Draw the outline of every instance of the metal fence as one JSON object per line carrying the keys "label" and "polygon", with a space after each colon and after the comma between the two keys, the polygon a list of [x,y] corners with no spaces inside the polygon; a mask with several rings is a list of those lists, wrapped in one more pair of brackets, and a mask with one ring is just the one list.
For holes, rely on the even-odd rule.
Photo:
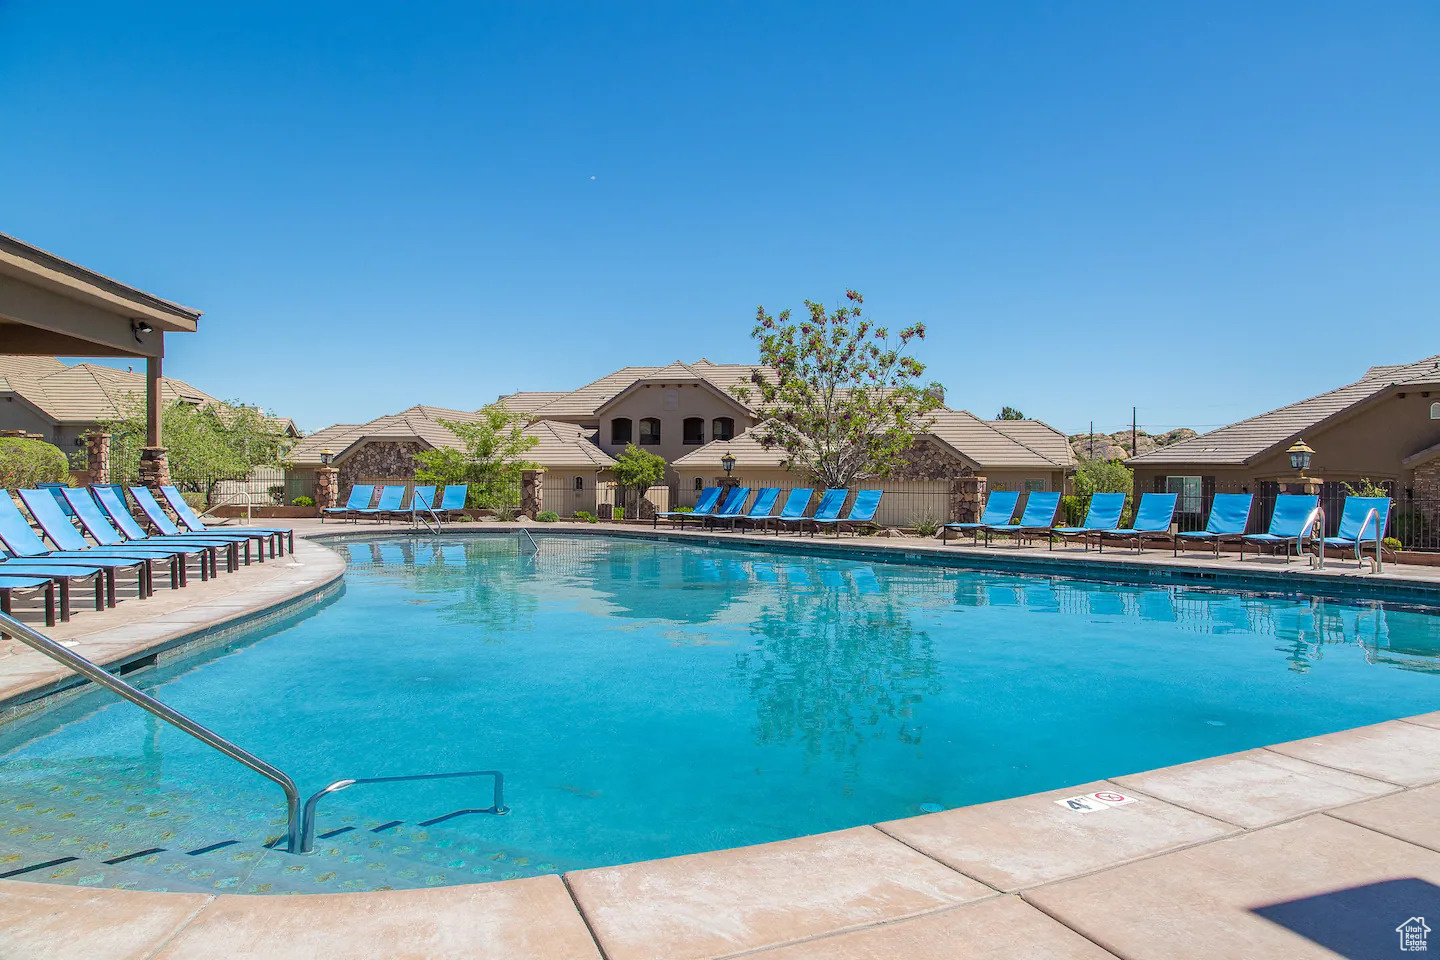
{"label": "metal fence", "polygon": [[[1383,484],[1391,495],[1392,507],[1386,525],[1386,536],[1398,539],[1406,551],[1440,551],[1440,499],[1417,499],[1392,483]],[[1181,493],[1177,502],[1174,529],[1180,533],[1205,529],[1215,495],[1226,493],[1250,493],[1254,499],[1246,533],[1262,533],[1268,529],[1279,493],[1277,484],[1260,483],[1257,489],[1209,487],[1198,493]],[[1348,491],[1342,483],[1321,485],[1320,503],[1325,515],[1325,536],[1335,536],[1338,532]],[[1062,502],[1061,520],[1069,525],[1079,525],[1083,520],[1090,498],[1081,496],[1066,496]],[[1127,522],[1135,502],[1143,491],[1134,495],[1127,505]]]}

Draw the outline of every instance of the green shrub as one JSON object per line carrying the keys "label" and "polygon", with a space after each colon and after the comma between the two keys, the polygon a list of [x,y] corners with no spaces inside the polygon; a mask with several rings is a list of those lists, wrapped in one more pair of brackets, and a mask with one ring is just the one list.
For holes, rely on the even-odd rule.
{"label": "green shrub", "polygon": [[1402,548],[1402,542],[1398,539],[1394,537],[1386,537],[1382,539],[1382,547],[1392,553],[1398,553]]}
{"label": "green shrub", "polygon": [[932,515],[927,513],[913,515],[909,520],[909,524],[915,531],[918,536],[925,538],[933,537],[938,532],[940,525],[938,520]]}
{"label": "green shrub", "polygon": [[612,517],[616,521],[620,521],[624,519],[624,507],[614,507]]}
{"label": "green shrub", "polygon": [[550,510],[545,510],[537,513],[535,520],[538,522],[550,523],[560,521],[560,516],[556,511]]}
{"label": "green shrub", "polygon": [[505,522],[511,522],[515,520],[517,516],[516,510],[508,506],[502,506],[495,509],[495,516],[498,521]]}
{"label": "green shrub", "polygon": [[292,505],[298,507],[311,507],[315,506],[315,501],[313,497],[302,495],[292,499]]}
{"label": "green shrub", "polygon": [[197,492],[182,492],[182,499],[198,514],[203,513],[208,507],[208,502],[205,494]]}
{"label": "green shrub", "polygon": [[1083,524],[1085,509],[1085,504],[1081,497],[1074,495],[1064,495],[1061,500],[1061,512],[1065,525],[1071,527],[1078,527]]}
{"label": "green shrub", "polygon": [[582,510],[577,510],[574,514],[574,519],[588,523],[598,523],[598,518],[595,514]]}
{"label": "green shrub", "polygon": [[31,488],[42,482],[67,482],[69,477],[69,463],[64,453],[57,447],[44,441],[15,437],[0,438],[0,478],[4,489]]}
{"label": "green shrub", "polygon": [[695,507],[689,506],[677,506],[670,512],[677,513],[693,513]]}

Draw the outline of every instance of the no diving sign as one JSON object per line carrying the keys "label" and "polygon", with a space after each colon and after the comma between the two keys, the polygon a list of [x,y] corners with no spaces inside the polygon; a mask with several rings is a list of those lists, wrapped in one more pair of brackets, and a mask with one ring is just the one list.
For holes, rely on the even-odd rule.
{"label": "no diving sign", "polygon": [[1094,793],[1070,797],[1053,801],[1058,805],[1077,813],[1093,813],[1138,802],[1138,798],[1133,797],[1113,791],[1102,791]]}

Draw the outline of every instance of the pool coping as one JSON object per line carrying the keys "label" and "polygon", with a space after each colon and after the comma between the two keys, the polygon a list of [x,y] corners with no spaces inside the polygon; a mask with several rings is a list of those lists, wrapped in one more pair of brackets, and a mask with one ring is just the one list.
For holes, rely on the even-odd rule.
{"label": "pool coping", "polygon": [[[379,939],[394,945],[387,956],[471,956],[478,927],[490,929],[517,957],[590,956],[618,960],[764,956],[806,943],[841,948],[853,938],[880,937],[1002,911],[1001,901],[1017,900],[1025,909],[1010,919],[1066,942],[1080,956],[1125,955],[1122,932],[1096,928],[1096,912],[1064,906],[1101,874],[1123,884],[1148,861],[1197,856],[1196,850],[1278,831],[1341,831],[1377,848],[1401,842],[1440,858],[1440,843],[1402,837],[1352,811],[1412,795],[1439,814],[1440,717],[1436,712],[1071,787],[785,841],[524,879],[419,890],[298,896],[161,893],[0,881],[0,922],[15,930],[41,929],[61,915],[77,956],[110,956],[105,931],[81,931],[99,904],[130,918],[155,917],[154,934],[130,957],[177,957],[213,947],[217,956],[266,956],[323,942],[328,956],[368,956]],[[296,531],[334,561],[333,573],[197,627],[173,629],[120,659],[189,656],[263,624],[315,608],[343,590],[344,560],[324,545],[352,539],[414,538],[413,531],[364,527]],[[934,565],[937,552],[944,566],[1114,579],[1116,570],[1145,582],[1177,583],[1176,570],[1151,573],[1144,562],[1015,555],[914,542],[822,541],[779,543],[786,553],[843,552],[858,558]],[[589,525],[544,525],[546,531],[774,549],[776,538]],[[1356,576],[1247,566],[1267,584],[1260,590],[1350,587]],[[1079,815],[1053,802],[1067,795],[1110,791],[1138,798],[1138,802]],[[86,684],[79,681],[29,691],[24,703],[0,702],[0,708],[29,713],[61,703]],[[1375,574],[1361,598],[1387,599],[1398,582],[1402,601],[1434,600],[1440,583],[1386,574],[1387,596],[1373,596]],[[459,524],[446,534],[483,535],[517,532],[526,525]],[[446,941],[407,954],[419,922]],[[1178,578],[1200,586],[1228,589],[1202,566],[1199,575]],[[895,865],[878,878],[870,866],[878,856]],[[236,953],[238,928],[254,953]],[[1216,808],[1217,783],[1231,807]],[[1069,856],[1070,868],[1045,871]],[[1336,802],[1313,802],[1317,791]],[[298,927],[284,918],[306,917]]]}

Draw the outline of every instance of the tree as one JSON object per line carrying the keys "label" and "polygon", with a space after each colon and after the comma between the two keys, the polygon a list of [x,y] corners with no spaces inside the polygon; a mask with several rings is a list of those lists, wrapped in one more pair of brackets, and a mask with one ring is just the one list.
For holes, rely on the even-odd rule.
{"label": "tree", "polygon": [[[244,480],[256,466],[279,465],[291,442],[281,427],[259,409],[234,402],[197,404],[178,400],[161,408],[161,435],[172,477],[180,490],[204,493],[208,504],[216,485],[222,482]],[[147,442],[145,401],[132,394],[121,403],[122,417],[99,424],[98,430],[112,434],[111,460],[112,476],[117,480],[137,477],[141,450]]]}
{"label": "tree", "polygon": [[477,412],[478,420],[467,422],[439,419],[439,423],[455,435],[462,444],[462,448],[445,447],[424,451],[416,455],[418,482],[430,484],[468,484],[466,506],[473,508],[507,508],[519,504],[520,471],[536,466],[522,456],[539,443],[539,438],[524,433],[531,421],[526,415],[512,411],[499,404],[490,404]]}
{"label": "tree", "polygon": [[667,465],[664,459],[631,443],[625,449],[616,459],[616,464],[611,470],[622,489],[622,507],[629,498],[624,496],[624,492],[632,490],[636,491],[636,502],[638,508],[638,499],[648,489],[664,480]]}
{"label": "tree", "polygon": [[1026,419],[1025,415],[1018,409],[1007,405],[1002,408],[996,419],[999,420],[1022,420]]}
{"label": "tree", "polygon": [[845,293],[849,304],[827,314],[824,305],[806,300],[807,317],[794,321],[788,309],[773,317],[760,306],[752,335],[759,343],[762,368],[752,371],[750,383],[731,388],[738,398],[754,407],[761,421],[751,432],[765,449],[782,449],[790,467],[829,487],[846,487],[856,480],[890,475],[929,424],[928,413],[940,406],[944,390],[937,384],[916,386],[925,366],[903,352],[909,343],[926,335],[922,322],[903,328],[892,338],[888,328],[876,325],[862,314],[862,295],[852,290]]}
{"label": "tree", "polygon": [[1133,486],[1133,472],[1118,460],[1079,460],[1073,480],[1076,496],[1087,497],[1095,493],[1131,493]]}

